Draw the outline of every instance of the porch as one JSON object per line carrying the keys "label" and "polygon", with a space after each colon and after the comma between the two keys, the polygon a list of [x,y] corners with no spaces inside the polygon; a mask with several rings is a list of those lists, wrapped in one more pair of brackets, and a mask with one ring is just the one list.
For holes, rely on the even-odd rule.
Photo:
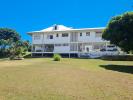
{"label": "porch", "polygon": [[53,53],[54,51],[54,44],[36,44],[32,45],[32,53],[39,53],[37,54],[41,53],[45,53],[43,52],[49,53]]}
{"label": "porch", "polygon": [[78,43],[74,42],[76,43],[65,43],[65,45],[63,44],[33,44],[32,47],[32,53],[39,53],[37,54],[42,53],[65,53],[63,54],[72,53],[78,53],[76,54],[81,53],[87,53],[95,51],[100,51],[100,49],[101,49],[107,45],[106,41],[105,43],[101,42],[103,43]]}

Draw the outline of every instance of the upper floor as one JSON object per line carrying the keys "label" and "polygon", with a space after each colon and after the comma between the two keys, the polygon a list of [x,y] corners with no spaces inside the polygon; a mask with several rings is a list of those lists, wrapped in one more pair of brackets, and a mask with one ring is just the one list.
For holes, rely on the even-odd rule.
{"label": "upper floor", "polygon": [[102,39],[102,35],[104,28],[91,28],[75,29],[71,28],[63,26],[64,25],[55,25],[53,26],[48,28],[40,31],[29,32],[28,35],[29,33],[32,37],[32,43],[35,44],[47,44],[62,43],[78,42],[102,42],[106,41]]}

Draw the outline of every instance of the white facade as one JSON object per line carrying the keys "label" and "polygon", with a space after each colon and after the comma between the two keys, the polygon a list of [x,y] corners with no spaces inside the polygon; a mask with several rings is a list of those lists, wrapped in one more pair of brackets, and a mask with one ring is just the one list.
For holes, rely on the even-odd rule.
{"label": "white facade", "polygon": [[107,45],[109,42],[102,39],[102,33],[104,29],[105,28],[91,28],[75,29],[71,28],[61,25],[55,25],[53,26],[40,31],[35,31],[27,33],[30,34],[32,37],[32,53],[44,53],[42,54],[49,53],[57,53],[64,54],[64,53],[68,54],[73,53],[77,54],[82,53],[87,53],[92,51],[96,51]]}

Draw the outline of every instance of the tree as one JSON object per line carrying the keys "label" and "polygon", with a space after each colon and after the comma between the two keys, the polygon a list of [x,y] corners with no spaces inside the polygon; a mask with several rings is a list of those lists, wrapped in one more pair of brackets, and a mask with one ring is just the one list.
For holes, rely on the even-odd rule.
{"label": "tree", "polygon": [[12,59],[16,58],[14,59],[21,58],[22,58],[30,48],[30,44],[29,41],[23,41],[20,36],[19,33],[18,33],[14,30],[7,28],[0,28],[0,57],[5,57],[9,56],[11,60]]}
{"label": "tree", "polygon": [[131,51],[133,51],[133,12],[129,12],[127,13],[126,13],[122,15],[117,16],[112,18],[104,31],[102,37],[104,38],[102,39],[109,40],[111,44],[114,44],[119,47],[124,51],[128,53]]}
{"label": "tree", "polygon": [[12,43],[9,49],[10,55],[9,54],[10,58],[11,59],[18,59],[23,58],[23,57],[26,53],[28,50],[28,46],[26,42],[24,41],[19,40],[19,41]]}
{"label": "tree", "polygon": [[0,28],[0,56],[6,56],[8,54],[8,50],[11,44],[17,42],[19,39],[20,41],[20,35],[14,30],[7,28]]}
{"label": "tree", "polygon": [[19,32],[18,34],[15,30],[7,28],[0,28],[0,41],[2,39],[6,40],[10,39],[14,40],[12,41],[15,42],[19,40],[20,40],[21,36],[20,38]]}
{"label": "tree", "polygon": [[30,52],[31,52],[31,45],[29,41],[23,41],[23,48],[24,46],[26,50]]}

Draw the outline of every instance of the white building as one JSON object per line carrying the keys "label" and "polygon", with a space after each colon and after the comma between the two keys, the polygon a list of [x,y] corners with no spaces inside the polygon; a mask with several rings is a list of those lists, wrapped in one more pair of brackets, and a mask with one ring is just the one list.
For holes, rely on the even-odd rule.
{"label": "white building", "polygon": [[105,28],[88,28],[74,29],[70,27],[68,27],[61,25],[52,25],[54,26],[38,31],[28,32],[28,34],[32,36],[32,54],[41,54],[42,56],[46,54],[51,54],[55,53],[62,54],[76,54],[87,53],[100,50],[102,48],[108,44],[109,42],[102,39],[102,33],[104,29]]}

